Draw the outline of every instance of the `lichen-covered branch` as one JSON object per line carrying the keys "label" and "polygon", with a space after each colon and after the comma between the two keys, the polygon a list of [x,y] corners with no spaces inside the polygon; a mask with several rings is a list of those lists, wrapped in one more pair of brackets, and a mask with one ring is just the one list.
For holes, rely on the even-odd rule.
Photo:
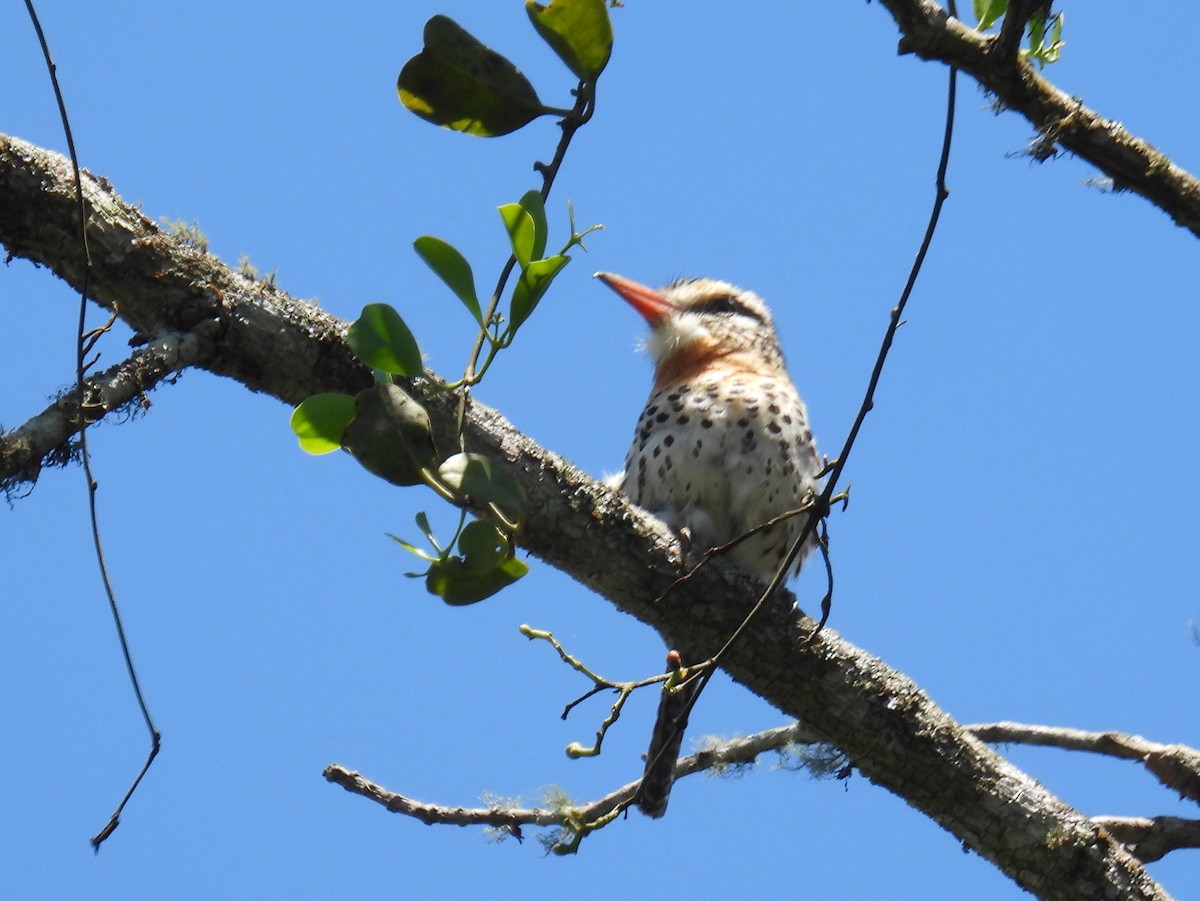
{"label": "lichen-covered branch", "polygon": [[981,740],[992,744],[1013,743],[1055,747],[1068,750],[1080,750],[1140,762],[1165,786],[1192,800],[1200,801],[1200,751],[1185,745],[1152,742],[1138,735],[1109,731],[1093,731],[1009,722],[964,726]]}
{"label": "lichen-covered branch", "polygon": [[149,401],[145,394],[159,383],[186,368],[199,363],[199,341],[195,335],[164,334],[160,336],[119,364],[85,379],[83,398],[75,387],[58,398],[48,408],[19,427],[0,434],[0,491],[9,497],[33,485],[44,465],[62,465],[75,458],[75,441],[81,418],[90,423],[102,419],[111,413],[133,406],[148,408]]}
{"label": "lichen-covered branch", "polygon": [[[367,778],[338,764],[331,764],[324,772],[325,778],[351,792],[373,800],[392,812],[406,815],[427,824],[477,826],[510,829],[526,826],[571,828],[571,823],[588,823],[603,819],[632,801],[641,780],[636,780],[585,804],[564,804],[527,808],[497,803],[475,808],[441,805],[417,801],[387,789]],[[761,753],[780,750],[792,744],[813,742],[818,740],[798,722],[707,748],[681,759],[677,765],[676,778],[681,779],[694,774],[754,762]]]}
{"label": "lichen-covered branch", "polygon": [[1167,816],[1149,818],[1134,817],[1097,816],[1092,821],[1118,840],[1130,847],[1135,855],[1144,862],[1152,862],[1160,859],[1175,850],[1200,848],[1200,821]]}
{"label": "lichen-covered branch", "polygon": [[1033,149],[1034,155],[1046,159],[1058,146],[1089,162],[1112,180],[1113,188],[1138,193],[1170,215],[1177,224],[1200,236],[1200,181],[1172,162],[1168,155],[1127,131],[1118,121],[1104,117],[1050,82],[1016,54],[1006,53],[999,36],[986,36],[953,17],[931,0],[881,0],[901,30],[900,52],[954,65],[973,78],[1006,108],[1022,114],[1041,136]]}

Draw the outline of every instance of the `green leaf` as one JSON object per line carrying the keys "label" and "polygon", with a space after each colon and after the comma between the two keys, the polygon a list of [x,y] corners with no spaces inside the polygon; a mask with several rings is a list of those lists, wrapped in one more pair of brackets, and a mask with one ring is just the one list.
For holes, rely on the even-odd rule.
{"label": "green leaf", "polygon": [[1043,12],[1039,11],[1034,13],[1029,22],[1029,47],[1024,53],[1038,64],[1040,69],[1059,60],[1064,43],[1061,39],[1063,28],[1064,13],[1056,13],[1052,20],[1050,35],[1047,42],[1046,27],[1047,23]]}
{"label": "green leaf", "polygon": [[478,324],[482,325],[482,313],[476,290],[472,270],[468,261],[456,248],[439,238],[426,235],[416,239],[413,244],[415,251],[434,273],[438,275],[467,308]]}
{"label": "green leaf", "polygon": [[468,496],[480,502],[494,504],[512,523],[522,520],[527,506],[524,492],[517,480],[490,457],[477,453],[458,453],[441,462],[437,473],[440,480],[459,495]]}
{"label": "green leaf", "polygon": [[514,257],[522,270],[526,269],[534,258],[533,253],[536,228],[533,218],[519,203],[509,203],[498,208],[509,235]]}
{"label": "green leaf", "polygon": [[535,29],[573,73],[581,79],[593,80],[604,70],[611,54],[613,39],[612,27],[605,0],[552,0],[547,7],[532,0],[526,0],[526,10]]}
{"label": "green leaf", "polygon": [[533,220],[534,228],[534,238],[531,256],[531,260],[541,259],[544,255],[548,236],[548,228],[543,198],[540,191],[532,189],[524,194],[519,201],[519,205],[524,209]]}
{"label": "green leaf", "polygon": [[356,356],[372,367],[388,373],[411,376],[422,374],[424,370],[419,345],[400,315],[389,305],[377,303],[365,306],[358,320],[352,324],[347,335],[347,342]]}
{"label": "green leaf", "polygon": [[474,520],[463,528],[459,538],[458,546],[466,566],[470,570],[480,572],[494,568],[508,555],[509,544],[504,534],[495,524],[482,520]]}
{"label": "green leaf", "polygon": [[441,549],[435,537],[429,522],[427,514],[422,510],[415,515],[415,521],[419,529],[430,544],[432,546],[440,551]]}
{"label": "green leaf", "polygon": [[490,568],[474,569],[461,558],[452,556],[433,563],[426,576],[426,587],[429,592],[440,597],[448,604],[454,606],[465,606],[484,600],[524,576],[529,569],[528,565],[515,557],[505,558]]}
{"label": "green leaf", "polygon": [[423,50],[406,63],[399,76],[397,88],[401,102],[412,112],[440,126],[479,136],[497,136],[514,131],[547,112],[531,84],[512,62],[488,48],[450,18],[437,14],[425,24]]}
{"label": "green leaf", "polygon": [[1007,7],[1007,0],[973,0],[973,10],[978,22],[976,28],[980,31],[985,31],[991,28],[999,18],[1005,14]]}
{"label": "green leaf", "polygon": [[1051,41],[1050,46],[1047,52],[1047,61],[1052,62],[1057,61],[1065,42],[1062,41],[1062,37],[1065,19],[1065,12],[1060,12],[1056,14],[1056,20],[1051,32]]}
{"label": "green leaf", "polygon": [[[388,537],[411,554],[427,562],[437,561],[437,557],[401,538],[395,535],[388,533]],[[411,573],[404,573],[408,577],[419,577],[425,575],[425,573]]]}
{"label": "green leaf", "polygon": [[529,317],[557,274],[570,260],[570,256],[557,255],[532,262],[522,273],[515,286],[510,309],[510,332],[515,332]]}
{"label": "green leaf", "polygon": [[368,471],[396,485],[408,486],[424,482],[424,472],[433,466],[437,457],[433,442],[430,422],[427,412],[420,404],[396,385],[378,385],[360,392],[355,399],[355,417],[342,434],[342,443]]}
{"label": "green leaf", "polygon": [[548,237],[548,228],[542,195],[538,190],[530,190],[525,193],[517,203],[509,203],[498,208],[510,238],[514,256],[523,271],[533,261],[541,259],[544,253]]}
{"label": "green leaf", "polygon": [[338,393],[320,393],[310,397],[295,408],[290,419],[291,428],[298,437],[301,448],[309,454],[318,455],[326,454],[340,448],[342,432],[355,416],[355,398],[349,395]]}

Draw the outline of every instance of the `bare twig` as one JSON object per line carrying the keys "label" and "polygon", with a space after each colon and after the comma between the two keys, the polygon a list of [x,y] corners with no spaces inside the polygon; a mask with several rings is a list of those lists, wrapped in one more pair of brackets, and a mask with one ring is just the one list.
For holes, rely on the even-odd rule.
{"label": "bare twig", "polygon": [[615,682],[597,674],[576,657],[568,653],[551,632],[522,625],[518,630],[528,638],[546,641],[551,644],[564,662],[593,681],[593,688],[575,700],[567,704],[561,716],[564,721],[574,708],[587,699],[603,691],[616,691],[619,697],[611,706],[609,715],[603,720],[596,734],[595,743],[589,747],[573,741],[565,751],[572,758],[599,756],[606,732],[618,719],[625,703],[636,689],[667,680],[668,674],[658,675],[637,681]]}
{"label": "bare twig", "polygon": [[[597,799],[578,805],[563,804],[541,807],[511,807],[497,804],[473,808],[425,803],[391,791],[361,775],[338,764],[331,764],[324,772],[325,778],[351,792],[373,800],[392,812],[408,816],[427,824],[474,826],[513,829],[521,826],[562,827],[573,833],[580,829],[591,829],[596,822],[605,820],[629,806],[640,784],[640,779],[622,786]],[[817,737],[798,722],[706,748],[679,760],[676,772],[676,780],[704,771],[754,762],[759,755],[795,744],[817,742]]]}

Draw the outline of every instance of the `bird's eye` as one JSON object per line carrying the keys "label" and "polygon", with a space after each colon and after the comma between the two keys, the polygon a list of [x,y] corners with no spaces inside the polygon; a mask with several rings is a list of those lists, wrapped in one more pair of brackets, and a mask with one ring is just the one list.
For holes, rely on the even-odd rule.
{"label": "bird's eye", "polygon": [[762,318],[733,296],[726,293],[705,298],[697,302],[691,307],[692,311],[701,314],[733,314],[745,316],[757,320]]}

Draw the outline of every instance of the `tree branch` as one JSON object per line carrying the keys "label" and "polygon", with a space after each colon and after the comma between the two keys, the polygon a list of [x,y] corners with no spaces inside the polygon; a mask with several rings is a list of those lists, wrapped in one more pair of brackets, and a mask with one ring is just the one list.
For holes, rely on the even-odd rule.
{"label": "tree branch", "polygon": [[[581,805],[557,804],[553,806],[526,808],[497,804],[476,808],[453,807],[420,802],[389,790],[338,764],[331,764],[324,772],[325,778],[350,792],[374,800],[392,812],[407,815],[427,824],[478,826],[512,829],[527,825],[545,827],[566,826],[569,821],[593,822],[606,816],[632,800],[639,787],[640,779],[633,781],[597,799]],[[676,780],[693,774],[753,762],[761,753],[779,750],[791,744],[817,742],[817,738],[798,722],[701,750],[680,760],[676,769]]]}
{"label": "tree branch", "polygon": [[82,400],[77,388],[73,388],[54,401],[47,409],[16,429],[0,434],[0,491],[9,496],[33,486],[43,465],[63,465],[76,458],[77,445],[73,438],[78,434],[81,415],[90,424],[137,401],[144,407],[150,406],[145,393],[177,372],[200,362],[200,340],[194,335],[169,334],[161,336],[119,364],[85,380]]}
{"label": "tree branch", "polygon": [[[356,772],[333,763],[324,772],[325,778],[350,792],[371,799],[392,812],[412,817],[428,825],[480,826],[507,829],[519,835],[522,826],[574,828],[577,824],[595,822],[630,804],[637,792],[640,780],[636,780],[590,802],[576,805],[563,802],[533,808],[497,803],[475,809],[420,802],[389,790]],[[962,727],[985,741],[1019,742],[1111,754],[1118,757],[1140,759],[1143,754],[1178,746],[1165,746],[1120,733],[1104,733],[1011,723],[997,723]],[[1139,817],[1093,816],[1090,821],[1130,849],[1144,863],[1158,860],[1175,850],[1200,848],[1200,821],[1176,817]],[[753,764],[763,752],[782,752],[791,745],[820,743],[820,739],[798,722],[712,745],[679,760],[676,770],[676,781],[701,772],[719,772],[729,767]],[[1196,756],[1194,749],[1182,748]]]}
{"label": "tree branch", "polygon": [[[723,659],[722,666],[738,681],[811,729],[812,734],[841,749],[865,776],[906,799],[1022,885],[1045,899],[1167,897],[1124,846],[962,729],[905,676],[827,630],[807,642],[815,623],[796,609],[791,595],[782,592]],[[292,405],[317,391],[355,391],[371,382],[342,341],[347,324],[276,289],[241,278],[212,256],[174,241],[100,180],[88,176],[84,183],[94,261],[92,294],[143,334],[194,333],[205,322],[201,366]],[[755,593],[749,580],[719,560],[672,590],[684,562],[677,539],[664,524],[526,437],[494,411],[472,401],[464,434],[466,449],[490,454],[519,480],[528,497],[528,524],[520,536],[522,546],[609,599],[616,607],[709,657],[743,619]],[[46,265],[72,284],[80,275],[73,248],[75,203],[65,161],[58,155],[0,135],[0,239],[12,253]],[[455,400],[443,395],[428,405],[440,441],[455,433]]]}
{"label": "tree branch", "polygon": [[1165,744],[1149,741],[1140,736],[1110,731],[1101,732],[1009,722],[963,726],[982,741],[990,743],[1015,743],[1055,747],[1068,750],[1081,750],[1114,757],[1140,761],[1165,786],[1192,800],[1200,801],[1200,751],[1180,744]]}
{"label": "tree branch", "polygon": [[1200,236],[1200,182],[1144,140],[1136,137],[1115,121],[1103,117],[1046,80],[1018,55],[991,52],[998,38],[986,36],[952,17],[932,0],[880,0],[894,18],[902,33],[900,53],[913,53],[923,59],[943,62],[961,68],[1006,107],[1022,114],[1042,135],[1032,153],[1041,160],[1053,155],[1055,144],[1086,160],[1112,179],[1114,189],[1137,192],[1172,217],[1177,224]]}
{"label": "tree branch", "polygon": [[1134,854],[1143,862],[1152,862],[1160,859],[1172,851],[1188,848],[1200,848],[1200,821],[1164,816],[1151,818],[1133,817],[1097,816],[1092,821],[1116,839],[1130,847]]}
{"label": "tree branch", "polygon": [[1001,63],[1011,65],[1019,55],[1020,47],[1029,19],[1037,7],[1042,4],[1044,0],[1009,0],[1001,24],[1001,29],[995,37],[992,47],[992,51]]}

